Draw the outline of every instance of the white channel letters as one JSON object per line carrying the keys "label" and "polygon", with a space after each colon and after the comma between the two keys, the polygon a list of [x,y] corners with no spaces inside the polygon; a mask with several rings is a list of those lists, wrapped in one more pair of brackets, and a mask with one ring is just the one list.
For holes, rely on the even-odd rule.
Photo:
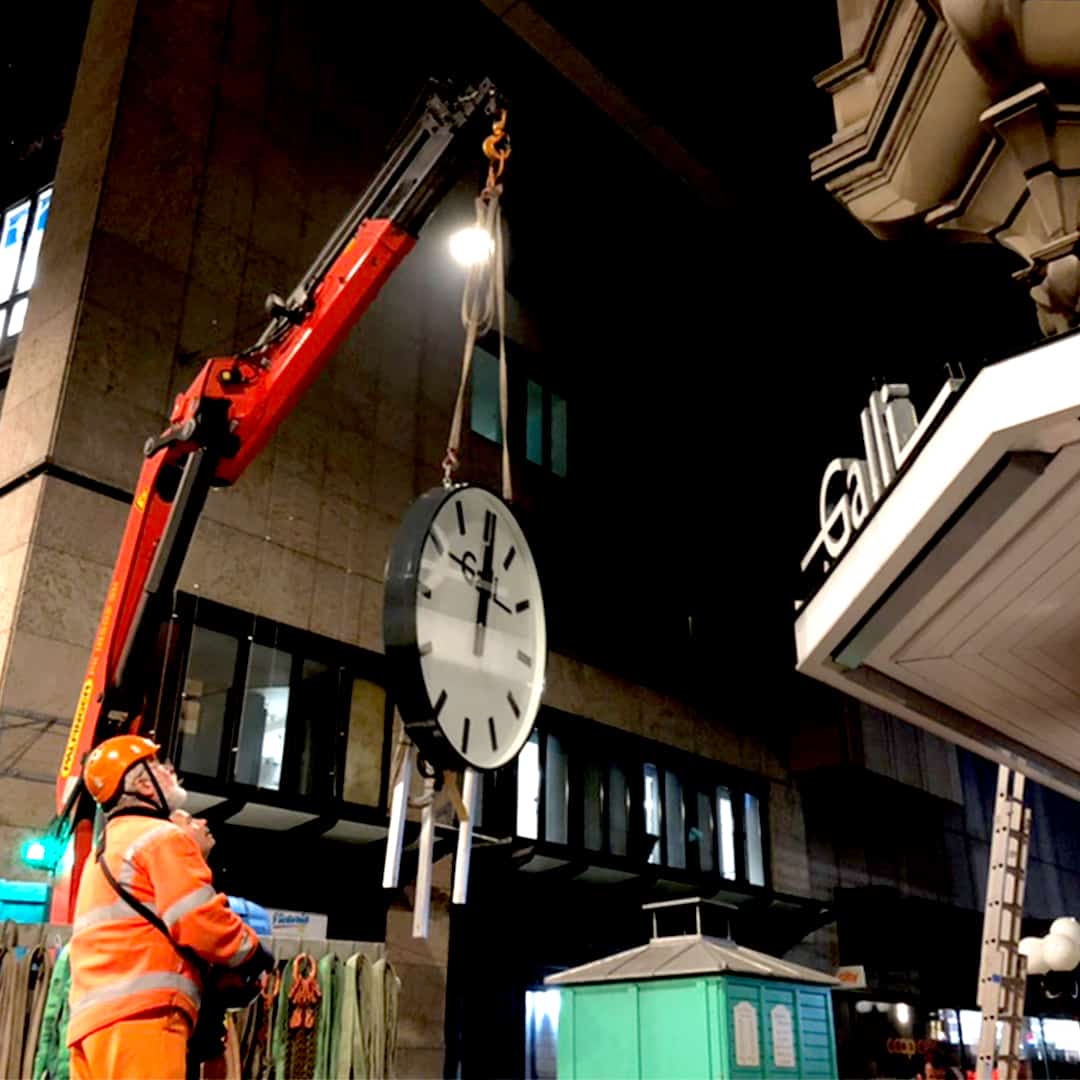
{"label": "white channel letters", "polygon": [[800,570],[805,573],[821,549],[825,551],[824,570],[845,551],[855,533],[863,526],[871,511],[888,491],[900,470],[921,444],[934,421],[963,383],[964,379],[949,377],[920,422],[910,400],[908,384],[887,384],[871,393],[867,406],[859,415],[865,458],[835,458],[825,468],[819,491],[819,532],[800,563]]}

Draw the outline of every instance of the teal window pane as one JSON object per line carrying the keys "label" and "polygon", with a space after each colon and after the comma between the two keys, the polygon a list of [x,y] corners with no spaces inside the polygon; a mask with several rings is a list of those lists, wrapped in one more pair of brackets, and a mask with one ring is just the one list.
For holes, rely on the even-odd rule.
{"label": "teal window pane", "polygon": [[485,350],[476,347],[473,355],[471,378],[471,427],[474,432],[496,443],[501,443],[501,431],[499,401],[499,367],[497,358]]}
{"label": "teal window pane", "polygon": [[543,389],[536,381],[529,380],[527,386],[526,443],[526,452],[527,460],[533,463],[543,465]]}
{"label": "teal window pane", "polygon": [[563,477],[567,476],[567,404],[565,399],[559,395],[551,394],[551,471],[558,476]]}

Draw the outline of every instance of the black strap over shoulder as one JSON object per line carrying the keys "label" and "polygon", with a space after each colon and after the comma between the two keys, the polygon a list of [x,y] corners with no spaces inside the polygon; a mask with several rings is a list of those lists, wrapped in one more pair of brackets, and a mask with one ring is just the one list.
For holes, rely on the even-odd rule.
{"label": "black strap over shoulder", "polygon": [[120,898],[168,939],[170,943],[181,956],[193,964],[205,982],[209,966],[194,950],[177,942],[162,919],[153,911],[121,886],[109,869],[104,856],[104,843],[96,851],[96,860],[107,881]]}

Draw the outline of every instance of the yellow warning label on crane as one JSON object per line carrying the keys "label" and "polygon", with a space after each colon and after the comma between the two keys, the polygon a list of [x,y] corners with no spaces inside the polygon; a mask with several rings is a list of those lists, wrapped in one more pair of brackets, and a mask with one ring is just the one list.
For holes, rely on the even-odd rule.
{"label": "yellow warning label on crane", "polygon": [[81,690],[76,710],[62,762],[60,774],[62,778],[68,777],[71,773],[85,720],[93,692],[94,681],[91,677],[86,679]]}

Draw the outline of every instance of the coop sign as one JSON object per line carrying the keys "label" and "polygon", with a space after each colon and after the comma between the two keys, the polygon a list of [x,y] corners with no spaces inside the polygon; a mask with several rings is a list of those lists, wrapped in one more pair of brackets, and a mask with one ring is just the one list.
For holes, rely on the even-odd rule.
{"label": "coop sign", "polygon": [[902,468],[913,456],[963,383],[963,378],[950,377],[920,421],[910,400],[908,384],[886,384],[872,392],[860,418],[864,458],[835,458],[826,466],[819,489],[819,530],[799,567],[804,574],[821,555],[823,571],[827,573],[844,552],[876,506],[888,492]]}

